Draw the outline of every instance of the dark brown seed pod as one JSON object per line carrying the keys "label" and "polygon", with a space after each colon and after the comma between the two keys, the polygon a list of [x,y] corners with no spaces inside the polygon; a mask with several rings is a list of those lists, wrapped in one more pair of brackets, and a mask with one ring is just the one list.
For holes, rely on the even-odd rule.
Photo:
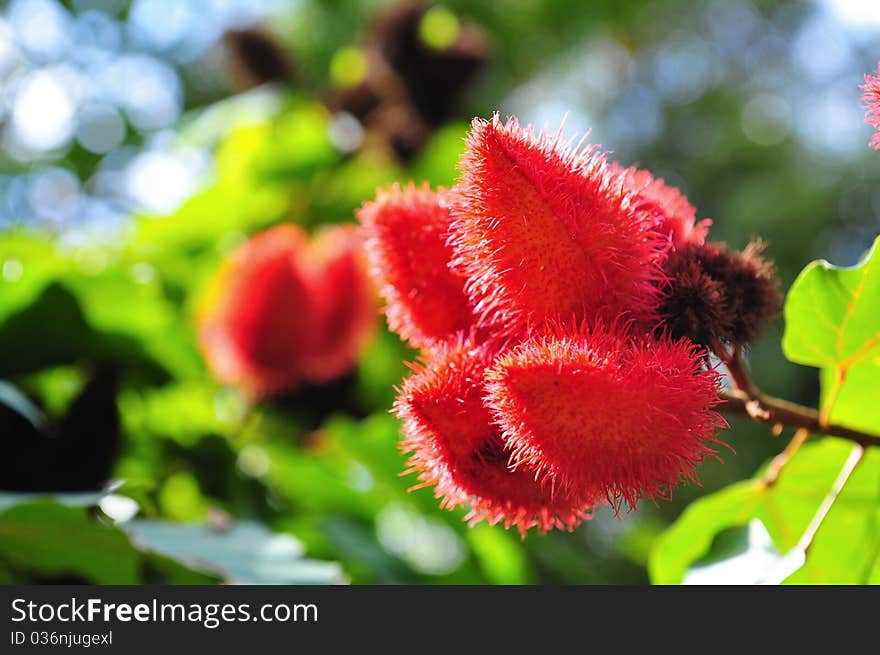
{"label": "dark brown seed pod", "polygon": [[766,323],[774,319],[780,311],[782,298],[773,263],[760,255],[765,245],[759,241],[753,241],[741,252],[731,251],[724,244],[711,242],[701,246],[693,245],[671,252],[663,269],[669,279],[661,306],[664,328],[675,337],[686,336],[696,342],[707,346],[717,341],[735,344],[743,344],[753,341]]}
{"label": "dark brown seed pod", "polygon": [[444,48],[436,48],[424,42],[421,32],[422,22],[429,10],[428,6],[420,2],[406,2],[392,8],[377,20],[373,33],[372,43],[403,82],[409,99],[415,109],[428,124],[440,124],[449,118],[461,95],[488,61],[489,56],[486,37],[482,29],[473,25],[462,25],[454,41]]}
{"label": "dark brown seed pod", "polygon": [[268,83],[287,83],[292,80],[294,67],[292,60],[274,36],[267,29],[255,26],[243,28],[230,28],[223,34],[223,40],[230,58],[230,64],[238,86],[242,88],[249,88]]}

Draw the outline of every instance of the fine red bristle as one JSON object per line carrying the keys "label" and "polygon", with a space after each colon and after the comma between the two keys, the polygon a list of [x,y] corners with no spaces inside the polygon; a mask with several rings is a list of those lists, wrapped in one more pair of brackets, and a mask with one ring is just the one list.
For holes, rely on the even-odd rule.
{"label": "fine red bristle", "polygon": [[865,122],[873,127],[876,131],[870,140],[869,147],[880,150],[880,63],[878,63],[878,74],[875,76],[869,75],[865,75],[864,80],[864,84],[860,87],[863,91],[863,105],[866,111]]}
{"label": "fine red bristle", "polygon": [[572,333],[549,335],[526,342],[499,358],[487,373],[487,402],[513,456],[512,463],[535,469],[565,492],[595,491],[617,506],[622,500],[633,507],[640,498],[665,498],[682,479],[695,480],[697,464],[713,453],[714,433],[725,421],[711,409],[717,402],[718,373],[702,368],[701,352],[687,340],[649,339],[633,341],[613,329],[598,328]]}
{"label": "fine red bristle", "polygon": [[463,289],[464,279],[450,270],[448,264],[453,252],[447,242],[450,217],[448,208],[443,201],[446,192],[435,193],[426,186],[417,187],[411,183],[405,189],[395,185],[386,191],[379,191],[375,200],[366,203],[357,213],[367,237],[366,244],[372,276],[386,303],[385,311],[390,329],[398,334],[411,345],[418,348],[431,346],[449,338],[455,333],[469,330],[475,319]]}
{"label": "fine red bristle", "polygon": [[667,240],[657,229],[657,217],[640,207],[635,196],[623,187],[620,177],[611,174],[604,158],[593,146],[572,148],[559,134],[535,133],[531,127],[521,128],[514,117],[503,124],[496,114],[491,122],[475,119],[460,166],[462,175],[459,185],[453,189],[451,239],[455,252],[453,267],[467,277],[466,289],[484,325],[503,326],[504,331],[523,334],[553,319],[574,317],[577,321],[587,317],[611,321],[624,316],[645,321],[653,317],[658,298],[659,264]]}
{"label": "fine red bristle", "polygon": [[470,508],[465,520],[475,523],[482,520],[516,528],[523,533],[534,526],[542,533],[554,528],[572,529],[588,516],[589,509],[595,499],[587,494],[567,495],[536,479],[535,473],[522,467],[513,472],[507,464],[511,453],[505,449],[499,428],[491,423],[489,414],[483,403],[482,374],[489,362],[486,353],[464,341],[436,349],[421,370],[406,381],[393,410],[403,422],[402,450],[410,453],[409,470],[419,473],[420,486],[436,485],[435,493],[445,509],[465,505]]}

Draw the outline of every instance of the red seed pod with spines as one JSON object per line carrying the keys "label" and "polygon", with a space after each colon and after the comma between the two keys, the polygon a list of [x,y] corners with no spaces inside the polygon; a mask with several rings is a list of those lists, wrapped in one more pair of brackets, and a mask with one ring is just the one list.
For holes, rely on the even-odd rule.
{"label": "red seed pod with spines", "polygon": [[696,480],[695,468],[706,456],[713,456],[714,431],[726,423],[712,408],[717,402],[718,373],[703,367],[702,351],[686,340],[652,339],[627,339],[618,328],[581,328],[577,333],[563,332],[530,340],[499,357],[487,373],[486,401],[512,455],[511,464],[539,472],[539,480],[550,481],[565,495],[589,488],[606,497],[616,508],[623,501],[633,508],[640,498],[666,498],[681,480]]}
{"label": "red seed pod with spines", "polygon": [[428,348],[449,338],[456,333],[469,331],[475,320],[468,298],[464,292],[464,279],[448,267],[453,251],[447,243],[450,216],[446,201],[448,191],[433,192],[427,185],[417,186],[411,183],[403,188],[396,184],[387,190],[379,190],[375,200],[366,203],[356,212],[366,234],[366,246],[372,276],[386,304],[385,313],[390,328],[415,348]]}
{"label": "red seed pod with spines", "polygon": [[570,495],[553,486],[536,481],[535,473],[522,467],[513,472],[507,464],[511,453],[504,447],[499,428],[491,422],[489,413],[483,403],[483,374],[491,359],[485,350],[459,340],[436,348],[422,366],[414,366],[415,373],[404,383],[393,410],[403,423],[402,451],[411,453],[407,473],[419,473],[420,487],[436,485],[435,494],[445,509],[468,505],[469,511],[465,518],[473,524],[485,520],[492,524],[501,523],[507,528],[516,527],[522,534],[534,526],[542,533],[555,528],[571,530],[589,515],[589,508],[597,498],[588,492]]}
{"label": "red seed pod with spines", "polygon": [[282,226],[255,236],[236,250],[224,263],[212,286],[200,323],[200,345],[214,374],[220,381],[240,386],[253,396],[260,397],[298,386],[302,381],[302,362],[305,356],[304,347],[310,329],[308,284],[297,262],[306,248],[306,238],[301,230],[292,226]]}
{"label": "red seed pod with spines", "polygon": [[460,165],[462,178],[453,192],[451,238],[455,253],[452,266],[467,278],[466,289],[483,324],[502,326],[506,332],[523,335],[549,321],[567,318],[613,321],[623,317],[650,322],[655,316],[661,277],[659,266],[669,241],[658,229],[658,212],[647,211],[632,192],[625,188],[621,176],[612,174],[602,154],[593,147],[571,147],[560,135],[521,128],[514,117],[503,123],[496,114],[490,122],[475,118]]}

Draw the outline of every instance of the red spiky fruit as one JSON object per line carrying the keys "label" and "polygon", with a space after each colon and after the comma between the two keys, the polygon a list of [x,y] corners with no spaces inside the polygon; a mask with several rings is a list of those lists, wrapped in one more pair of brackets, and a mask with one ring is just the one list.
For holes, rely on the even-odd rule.
{"label": "red spiky fruit", "polygon": [[535,133],[531,127],[521,128],[514,117],[503,124],[496,114],[490,122],[475,118],[460,165],[462,175],[452,207],[451,241],[455,250],[453,266],[468,278],[466,289],[484,324],[497,324],[522,334],[549,321],[569,318],[613,321],[623,316],[639,320],[653,318],[658,298],[659,263],[668,240],[657,230],[657,215],[645,210],[634,195],[623,187],[621,177],[612,175],[602,155],[593,147],[569,148],[559,134]]}
{"label": "red spiky fruit", "polygon": [[510,453],[504,447],[499,428],[492,423],[483,402],[483,373],[488,363],[487,354],[466,343],[459,342],[442,345],[434,351],[423,367],[415,367],[415,373],[405,382],[394,407],[395,414],[403,421],[402,451],[411,453],[408,473],[418,472],[421,483],[417,487],[436,485],[435,494],[445,509],[467,504],[471,508],[465,518],[473,523],[485,520],[492,524],[501,522],[507,527],[515,526],[522,533],[535,526],[542,533],[554,528],[572,529],[587,517],[594,498],[588,493],[568,495],[536,481],[534,473],[521,468],[513,472],[508,465]]}
{"label": "red spiky fruit", "polygon": [[665,498],[681,479],[696,479],[695,466],[713,451],[714,431],[725,422],[711,408],[718,403],[716,371],[703,369],[701,352],[687,340],[630,340],[613,330],[599,328],[574,334],[549,335],[526,342],[500,357],[487,373],[487,402],[510,450],[513,465],[539,471],[539,479],[551,480],[565,493],[595,488],[617,507],[622,499],[633,507],[641,497]]}
{"label": "red spiky fruit", "polygon": [[300,228],[288,224],[268,230],[252,238],[231,254],[215,279],[200,318],[200,345],[211,370],[220,381],[237,386],[254,398],[293,391],[303,382],[324,382],[344,374],[353,366],[358,349],[371,329],[373,309],[365,268],[359,258],[360,243],[351,228],[338,228],[328,231],[311,244]]}
{"label": "red spiky fruit", "polygon": [[447,267],[453,253],[447,242],[450,218],[449,209],[443,201],[447,192],[433,192],[425,185],[417,187],[411,183],[403,189],[397,183],[387,190],[379,191],[375,200],[366,203],[356,212],[366,234],[366,247],[374,280],[386,303],[385,314],[390,328],[415,348],[429,347],[448,338],[455,333],[469,330],[475,319],[464,291],[464,279]]}
{"label": "red spiky fruit", "polygon": [[878,63],[878,75],[874,76],[870,75],[865,75],[864,80],[864,84],[860,87],[863,91],[863,105],[866,111],[865,122],[877,130],[870,140],[869,147],[880,150],[880,63]]}
{"label": "red spiky fruit", "polygon": [[652,172],[634,167],[626,168],[615,162],[609,166],[612,173],[622,175],[625,186],[636,194],[646,210],[651,213],[660,214],[660,231],[671,239],[673,247],[677,249],[689,244],[702,245],[708,236],[708,230],[712,223],[709,218],[696,222],[696,211],[682,192],[675,187],[666,184],[662,178],[654,178]]}

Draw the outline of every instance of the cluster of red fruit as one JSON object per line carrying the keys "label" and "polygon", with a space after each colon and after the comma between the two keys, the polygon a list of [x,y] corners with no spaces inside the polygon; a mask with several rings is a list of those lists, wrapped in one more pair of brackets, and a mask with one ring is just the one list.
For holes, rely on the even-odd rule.
{"label": "cluster of red fruit", "polygon": [[468,521],[486,520],[525,530],[572,529],[601,503],[634,505],[641,497],[664,498],[681,479],[693,479],[699,461],[713,454],[714,432],[725,423],[717,413],[719,375],[708,362],[706,345],[747,342],[779,304],[771,268],[753,247],[739,254],[706,240],[710,221],[696,222],[694,209],[682,194],[648,172],[612,163],[595,147],[563,141],[561,134],[538,133],[497,117],[474,121],[460,165],[461,181],[450,190],[393,186],[359,209],[371,271],[383,297],[389,327],[421,352],[421,362],[402,386],[394,411],[403,421],[403,450],[410,452],[409,471],[418,473],[422,486],[435,485],[443,507],[469,506]]}

